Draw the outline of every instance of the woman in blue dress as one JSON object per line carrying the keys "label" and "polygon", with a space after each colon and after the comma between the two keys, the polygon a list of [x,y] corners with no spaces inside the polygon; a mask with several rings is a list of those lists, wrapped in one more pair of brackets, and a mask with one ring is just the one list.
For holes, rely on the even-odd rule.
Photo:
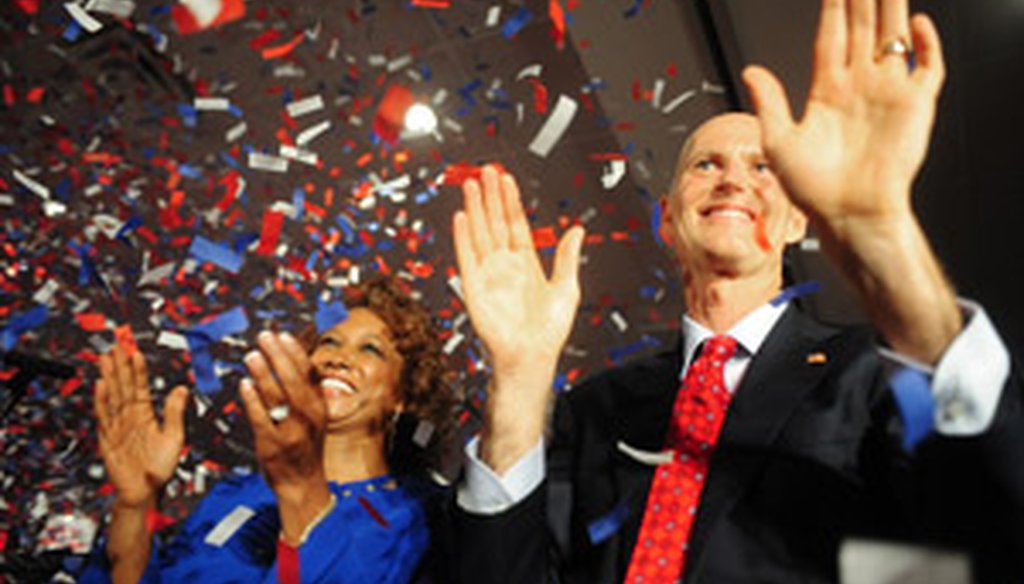
{"label": "woman in blue dress", "polygon": [[[96,397],[100,452],[116,494],[104,554],[83,574],[82,582],[157,582],[406,583],[415,577],[430,543],[426,504],[430,489],[407,472],[427,467],[433,448],[405,449],[400,457],[389,456],[391,440],[400,414],[413,415],[434,435],[433,446],[450,425],[453,396],[447,386],[441,343],[428,312],[391,280],[380,280],[346,289],[347,318],[322,334],[259,333],[258,347],[244,357],[250,375],[239,389],[254,435],[256,457],[262,473],[220,481],[191,514],[171,544],[159,550],[152,544],[146,517],[155,510],[159,493],[173,474],[184,443],[183,416],[188,390],[177,386],[167,398],[163,425],[153,413],[144,357],[118,348],[100,358]],[[416,436],[422,446],[425,431]]]}

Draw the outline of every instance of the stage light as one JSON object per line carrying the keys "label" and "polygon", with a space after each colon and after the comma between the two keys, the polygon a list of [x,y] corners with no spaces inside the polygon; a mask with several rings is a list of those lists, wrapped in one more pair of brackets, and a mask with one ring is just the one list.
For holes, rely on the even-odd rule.
{"label": "stage light", "polygon": [[415,103],[409,107],[404,118],[404,127],[407,132],[414,135],[423,135],[432,133],[436,130],[438,123],[437,117],[431,107],[425,104],[419,103]]}

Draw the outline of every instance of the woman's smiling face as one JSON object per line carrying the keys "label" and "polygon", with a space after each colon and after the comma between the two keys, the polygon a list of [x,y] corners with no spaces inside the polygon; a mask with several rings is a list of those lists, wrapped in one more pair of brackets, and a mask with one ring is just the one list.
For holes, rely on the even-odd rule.
{"label": "woman's smiling face", "polygon": [[404,366],[404,359],[397,349],[390,329],[371,309],[359,307],[351,310],[345,320],[317,338],[310,357],[318,383],[326,401],[328,417],[328,431],[361,428],[372,434],[384,431],[395,412],[402,409],[400,385]]}

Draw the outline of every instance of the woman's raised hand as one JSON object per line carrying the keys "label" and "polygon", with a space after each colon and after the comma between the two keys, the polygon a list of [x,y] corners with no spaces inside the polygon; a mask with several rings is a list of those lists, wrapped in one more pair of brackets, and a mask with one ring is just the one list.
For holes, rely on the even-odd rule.
{"label": "woman's raised hand", "polygon": [[240,392],[253,429],[257,460],[278,500],[283,532],[287,542],[295,542],[307,526],[329,502],[330,497],[323,460],[327,412],[323,396],[313,383],[311,375],[312,367],[305,349],[289,333],[277,334],[264,331],[258,337],[259,351],[252,351],[244,358],[252,379],[243,380]]}
{"label": "woman's raised hand", "polygon": [[153,410],[145,358],[139,351],[129,355],[124,348],[118,346],[99,358],[100,378],[95,387],[95,411],[99,424],[99,448],[109,479],[115,488],[118,504],[127,507],[152,506],[156,496],[174,472],[184,443],[183,414],[188,393],[184,386],[177,386],[167,398],[163,425],[157,418]]}

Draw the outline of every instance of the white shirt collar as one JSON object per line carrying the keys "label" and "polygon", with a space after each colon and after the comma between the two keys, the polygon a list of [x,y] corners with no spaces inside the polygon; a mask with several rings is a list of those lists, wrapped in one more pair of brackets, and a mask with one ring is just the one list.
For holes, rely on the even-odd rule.
{"label": "white shirt collar", "polygon": [[[745,316],[730,330],[726,334],[734,338],[745,353],[749,356],[755,355],[767,336],[783,313],[789,305],[788,301],[775,306],[771,303],[767,303]],[[682,321],[683,347],[683,372],[687,370],[695,355],[696,350],[702,343],[716,334],[684,314]]]}

